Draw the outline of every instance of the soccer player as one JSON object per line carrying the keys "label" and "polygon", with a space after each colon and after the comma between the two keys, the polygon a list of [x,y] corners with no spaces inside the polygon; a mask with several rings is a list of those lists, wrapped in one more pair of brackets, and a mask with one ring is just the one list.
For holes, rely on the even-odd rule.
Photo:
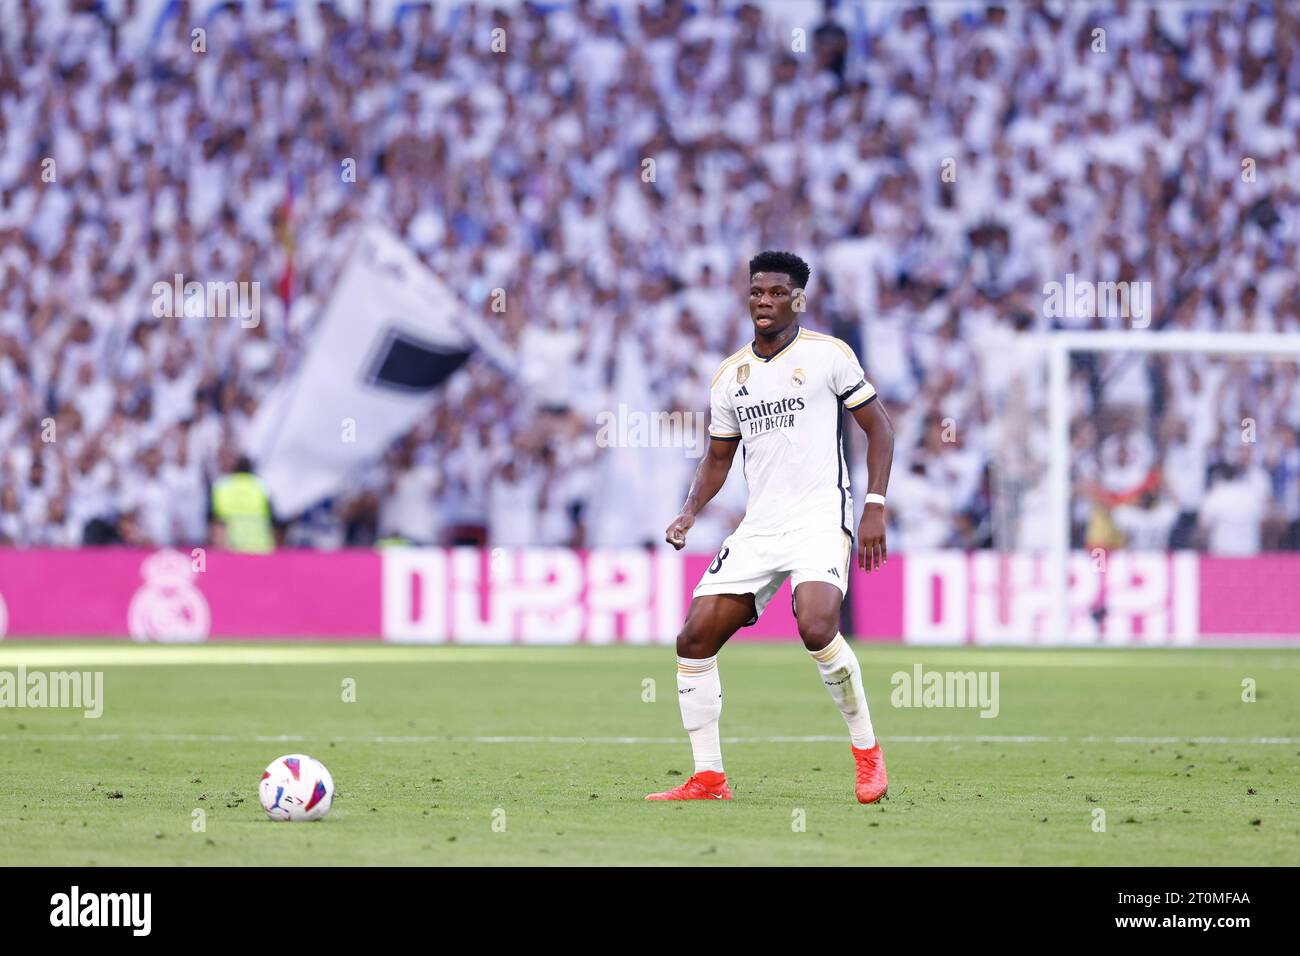
{"label": "soccer player", "polygon": [[695,590],[686,621],[677,638],[679,705],[694,755],[695,772],[685,783],[647,800],[732,799],[722,761],[719,725],[723,699],[716,655],[739,627],[753,625],[786,578],[791,577],[798,631],[848,727],[856,769],[856,798],[863,803],[877,802],[887,790],[886,766],[872,727],[858,661],[837,627],[853,551],[852,506],[842,439],[843,410],[847,408],[868,437],[869,491],[857,530],[857,561],[866,573],[879,568],[886,559],[884,499],[892,461],[893,425],[851,349],[841,340],[799,327],[810,270],[804,261],[792,253],[764,251],[750,261],[749,307],[755,340],[723,362],[712,380],[710,442],[681,511],[666,530],[667,541],[680,551],[699,512],[722,487],[739,446],[749,491],[745,519],[725,541]]}

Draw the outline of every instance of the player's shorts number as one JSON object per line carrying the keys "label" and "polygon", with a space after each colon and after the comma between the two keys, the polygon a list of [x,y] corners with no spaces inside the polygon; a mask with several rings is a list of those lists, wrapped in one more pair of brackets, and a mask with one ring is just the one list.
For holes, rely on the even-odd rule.
{"label": "player's shorts number", "polygon": [[730,551],[729,547],[725,547],[717,556],[709,568],[707,573],[714,574],[719,572],[723,562],[728,556]]}

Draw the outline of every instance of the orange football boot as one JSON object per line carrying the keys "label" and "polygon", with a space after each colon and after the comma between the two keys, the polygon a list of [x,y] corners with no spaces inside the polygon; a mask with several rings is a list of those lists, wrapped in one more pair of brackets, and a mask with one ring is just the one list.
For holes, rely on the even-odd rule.
{"label": "orange football boot", "polygon": [[667,791],[649,794],[644,799],[654,801],[683,800],[732,800],[732,795],[723,772],[709,771],[702,771],[694,774],[682,784]]}
{"label": "orange football boot", "polygon": [[876,802],[887,792],[888,782],[883,754],[878,741],[875,746],[869,749],[861,749],[851,745],[856,765],[856,796],[859,803],[868,804]]}

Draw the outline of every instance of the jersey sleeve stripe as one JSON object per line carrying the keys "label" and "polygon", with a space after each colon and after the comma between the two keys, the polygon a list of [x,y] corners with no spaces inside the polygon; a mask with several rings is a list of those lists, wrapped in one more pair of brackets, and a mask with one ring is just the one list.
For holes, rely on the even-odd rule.
{"label": "jersey sleeve stripe", "polygon": [[864,379],[840,395],[839,398],[842,401],[847,401],[852,394],[867,385]]}
{"label": "jersey sleeve stripe", "polygon": [[741,437],[740,433],[734,434],[715,434],[711,432],[709,434],[712,439],[723,441],[739,441]]}
{"label": "jersey sleeve stripe", "polygon": [[805,332],[811,339],[831,343],[838,347],[846,356],[856,361],[856,356],[848,345],[841,340],[832,336],[810,331]]}
{"label": "jersey sleeve stripe", "polygon": [[871,394],[864,399],[851,405],[845,404],[845,408],[851,411],[866,406],[876,399],[878,396],[873,390]]}

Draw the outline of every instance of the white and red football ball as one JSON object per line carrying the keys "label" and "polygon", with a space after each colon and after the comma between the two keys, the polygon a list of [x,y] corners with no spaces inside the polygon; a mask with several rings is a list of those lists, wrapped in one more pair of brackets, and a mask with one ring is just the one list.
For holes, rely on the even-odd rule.
{"label": "white and red football ball", "polygon": [[322,819],[330,810],[334,794],[334,785],[331,775],[322,763],[307,755],[293,754],[277,758],[264,770],[259,787],[261,805],[271,819],[279,821],[312,821]]}

